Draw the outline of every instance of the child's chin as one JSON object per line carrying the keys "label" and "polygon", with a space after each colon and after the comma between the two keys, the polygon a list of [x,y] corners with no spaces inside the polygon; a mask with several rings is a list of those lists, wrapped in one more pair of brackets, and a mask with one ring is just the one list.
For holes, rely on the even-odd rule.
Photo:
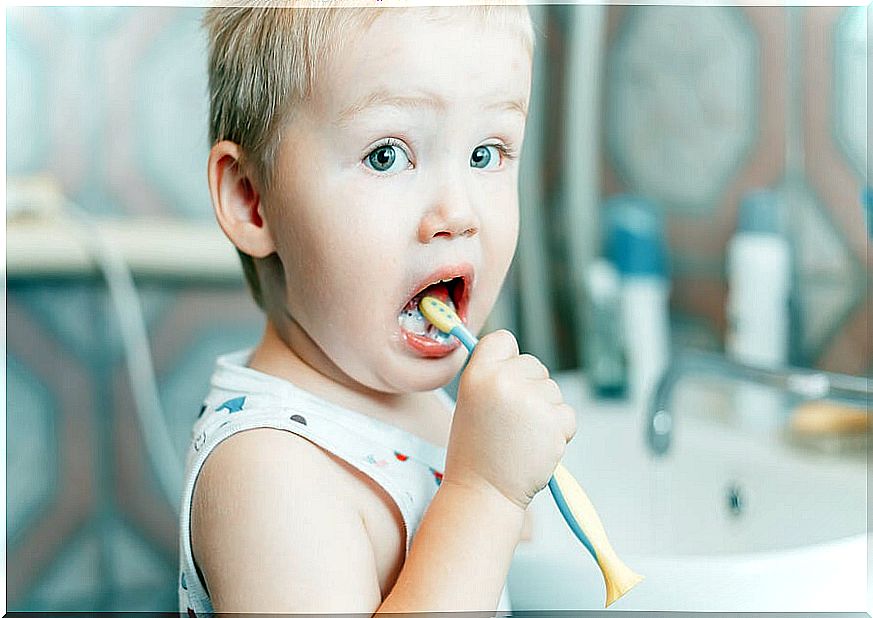
{"label": "child's chin", "polygon": [[425,362],[430,359],[416,360],[410,362],[408,366],[402,368],[398,373],[398,383],[403,385],[403,390],[407,392],[418,392],[429,391],[444,387],[454,379],[463,364],[463,357],[456,362],[453,362],[447,358],[443,358],[439,363]]}

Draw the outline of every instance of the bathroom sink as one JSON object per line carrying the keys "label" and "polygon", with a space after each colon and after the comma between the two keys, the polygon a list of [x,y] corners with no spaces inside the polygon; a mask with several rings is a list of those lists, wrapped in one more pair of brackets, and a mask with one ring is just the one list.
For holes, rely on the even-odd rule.
{"label": "bathroom sink", "polygon": [[[829,456],[802,450],[770,435],[750,434],[677,409],[674,443],[668,455],[660,459],[650,455],[644,442],[642,409],[638,406],[591,402],[581,379],[575,374],[555,375],[567,401],[578,411],[578,434],[568,446],[563,462],[584,487],[601,518],[614,548],[625,563],[647,578],[610,607],[617,609],[676,611],[866,611],[868,604],[866,496],[866,457]],[[547,489],[532,501],[533,527],[532,540],[518,546],[509,576],[509,589],[514,609],[603,609],[605,594],[601,571],[564,523]]]}

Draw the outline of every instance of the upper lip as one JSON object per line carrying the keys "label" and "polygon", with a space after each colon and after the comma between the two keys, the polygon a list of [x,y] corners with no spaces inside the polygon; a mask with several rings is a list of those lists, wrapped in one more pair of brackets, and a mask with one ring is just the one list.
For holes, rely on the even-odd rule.
{"label": "upper lip", "polygon": [[462,279],[464,284],[462,299],[452,299],[457,302],[466,300],[472,287],[474,270],[471,264],[467,263],[460,263],[453,265],[445,265],[433,271],[419,279],[407,291],[406,299],[400,309],[402,311],[414,296],[430,285],[445,279],[452,279],[458,277]]}

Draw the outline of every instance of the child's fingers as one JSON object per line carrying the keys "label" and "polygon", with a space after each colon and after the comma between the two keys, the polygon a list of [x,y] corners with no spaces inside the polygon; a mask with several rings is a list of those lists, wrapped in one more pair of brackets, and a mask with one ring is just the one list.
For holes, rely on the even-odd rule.
{"label": "child's fingers", "polygon": [[563,395],[557,383],[553,379],[549,378],[549,379],[544,380],[541,387],[545,394],[543,399],[547,402],[556,405],[564,402]]}
{"label": "child's fingers", "polygon": [[515,370],[519,376],[529,379],[541,380],[549,378],[549,374],[548,370],[542,362],[536,357],[530,354],[522,354],[512,361]]}
{"label": "child's fingers", "polygon": [[514,336],[509,330],[501,329],[488,334],[481,338],[475,348],[470,360],[470,364],[478,364],[484,362],[488,363],[502,361],[518,356],[518,345]]}
{"label": "child's fingers", "polygon": [[572,440],[577,430],[576,415],[575,411],[569,404],[561,403],[555,406],[557,415],[558,413],[561,417],[561,424],[563,431],[563,435],[568,443]]}

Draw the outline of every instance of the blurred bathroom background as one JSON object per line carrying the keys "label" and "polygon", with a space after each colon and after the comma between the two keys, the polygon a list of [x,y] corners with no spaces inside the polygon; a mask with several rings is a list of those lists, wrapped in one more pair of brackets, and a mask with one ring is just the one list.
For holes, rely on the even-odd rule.
{"label": "blurred bathroom background", "polygon": [[[177,537],[175,508],[163,493],[159,472],[147,454],[112,298],[87,246],[91,235],[65,220],[51,187],[99,221],[105,234],[129,264],[140,296],[166,425],[180,460],[217,354],[255,345],[264,321],[247,292],[236,255],[214,221],[206,185],[207,129],[206,58],[199,8],[139,7],[7,8],[7,604],[9,611],[176,610]],[[507,327],[517,333],[523,350],[538,355],[554,372],[590,369],[589,343],[602,334],[588,305],[591,264],[608,253],[606,203],[643,203],[656,214],[662,231],[668,346],[723,352],[728,338],[729,250],[743,201],[761,189],[784,207],[792,256],[787,361],[794,365],[860,376],[871,376],[869,261],[861,197],[868,177],[869,7],[720,7],[532,5],[539,32],[531,110],[523,156],[521,237],[518,254],[488,328]]]}

